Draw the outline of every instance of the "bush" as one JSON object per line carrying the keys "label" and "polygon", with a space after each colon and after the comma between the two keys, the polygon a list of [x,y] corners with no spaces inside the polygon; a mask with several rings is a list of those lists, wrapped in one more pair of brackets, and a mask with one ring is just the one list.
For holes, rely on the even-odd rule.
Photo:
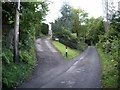
{"label": "bush", "polygon": [[114,88],[118,87],[118,83],[120,82],[117,82],[118,78],[118,73],[120,69],[120,65],[118,63],[120,62],[119,53],[120,49],[119,44],[120,40],[118,38],[116,34],[114,34],[113,30],[111,35],[111,31],[106,35],[99,35],[99,38],[100,40],[96,45],[101,56],[102,60],[103,68],[102,77],[103,87],[106,88],[111,87],[109,88]]}
{"label": "bush", "polygon": [[108,35],[101,35],[99,36],[100,40],[96,45],[96,46],[100,48],[107,54],[111,55],[113,58],[111,58],[117,61],[119,60],[119,58],[118,53],[120,49],[119,46],[119,42],[120,42],[118,38],[114,36]]}
{"label": "bush", "polygon": [[[24,50],[20,50],[19,53],[19,60],[22,62],[24,62],[30,65],[36,64],[35,63],[35,61],[33,57],[35,56],[34,53],[30,53],[29,51]],[[30,56],[33,55],[32,57]],[[32,52],[32,51],[31,50],[31,52]]]}
{"label": "bush", "polygon": [[[19,65],[17,65],[14,63],[13,62],[13,58],[14,52],[13,54],[13,49],[10,49],[6,48],[6,39],[10,37],[8,37],[9,34],[7,33],[11,30],[10,29],[14,28],[15,12],[15,7],[14,2],[3,2],[2,5],[3,6],[2,9],[3,9],[2,12],[4,14],[2,18],[3,18],[2,21],[3,19],[2,25],[7,24],[7,27],[3,27],[3,46],[3,51],[1,57],[2,55],[3,61],[3,80],[3,88],[8,87],[12,87],[16,85],[25,78],[28,74],[27,72],[31,72],[30,67],[31,69],[34,64],[35,66],[35,52],[34,48],[35,43],[36,29],[39,29],[39,25],[42,23],[43,19],[46,14],[48,10],[48,5],[47,1],[42,1],[38,2],[25,2],[27,3],[21,2],[20,15],[20,25],[19,32],[20,30],[19,41]],[[36,10],[39,6],[40,4],[41,6],[41,10]],[[14,46],[12,41],[11,45],[12,47]],[[11,28],[9,27],[8,26],[11,26]],[[47,32],[48,34],[48,31],[44,31]],[[8,41],[10,41],[9,38]],[[10,46],[9,48],[11,48]],[[8,45],[9,47],[9,44]]]}
{"label": "bush", "polygon": [[112,58],[114,56],[107,54],[109,53],[106,53],[103,51],[104,50],[98,47],[97,48],[97,49],[99,53],[100,57],[101,55],[102,67],[102,82],[103,88],[118,88],[118,82],[119,74],[117,73],[119,73],[117,68],[116,65],[117,64],[119,63]]}
{"label": "bush", "polygon": [[46,35],[48,34],[49,26],[48,24],[42,23],[41,30],[42,33]]}
{"label": "bush", "polygon": [[88,45],[86,43],[82,42],[78,42],[78,46],[77,49],[81,51],[82,51],[86,49]]}
{"label": "bush", "polygon": [[2,49],[3,53],[2,51],[2,59],[3,63],[7,64],[11,64],[9,63],[13,62],[13,49],[8,49],[4,47]]}
{"label": "bush", "polygon": [[63,28],[62,28],[61,32],[55,32],[57,33],[53,34],[53,38],[57,38],[55,37],[59,38],[59,41],[65,45],[69,46],[71,48],[77,49],[77,38],[74,38],[71,32],[70,31]]}
{"label": "bush", "polygon": [[69,40],[73,37],[72,36],[71,32],[66,29],[62,28],[63,29],[59,32],[57,32],[56,31],[55,36],[61,39],[68,40]]}
{"label": "bush", "polygon": [[2,74],[3,78],[2,76],[2,86],[3,90],[7,90],[7,88],[12,88],[16,86],[16,85],[20,83],[20,81],[21,81],[27,77],[32,71],[32,69],[31,65],[30,65],[20,62],[19,65],[14,64],[16,63],[10,63],[12,64],[8,65],[3,64],[2,67],[2,72],[3,70]]}
{"label": "bush", "polygon": [[19,60],[20,60],[18,65],[13,62],[13,55],[14,57],[13,53],[13,49],[7,49],[4,45],[3,50],[3,51],[1,55],[2,57],[2,76],[3,74],[2,80],[2,84],[3,88],[10,88],[16,86],[21,81],[29,75],[32,71],[31,69],[33,68],[31,67],[35,65],[35,54],[34,49],[29,50],[31,51],[21,50],[20,48],[19,53]]}
{"label": "bush", "polygon": [[72,38],[74,39],[68,40],[60,39],[59,41],[65,45],[69,46],[70,48],[77,49],[78,45],[77,47],[77,39],[76,39]]}
{"label": "bush", "polygon": [[118,62],[120,61],[119,53],[120,49],[119,44],[120,40],[117,38],[116,40],[115,38],[111,44],[111,51],[109,52],[111,55],[112,59]]}

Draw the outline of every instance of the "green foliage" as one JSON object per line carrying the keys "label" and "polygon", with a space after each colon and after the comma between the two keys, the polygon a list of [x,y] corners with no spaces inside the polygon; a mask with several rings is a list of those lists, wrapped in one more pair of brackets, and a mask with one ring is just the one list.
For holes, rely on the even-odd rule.
{"label": "green foliage", "polygon": [[[117,37],[118,35],[118,34],[120,31],[120,11],[116,11],[115,14],[113,14],[111,21],[110,19],[111,23],[110,21],[111,26],[114,30],[114,33]],[[112,33],[113,35],[113,32]]]}
{"label": "green foliage", "polygon": [[73,10],[71,6],[67,3],[65,2],[61,8],[60,11],[62,15],[62,17],[57,20],[61,23],[59,23],[60,26],[65,28],[66,29],[70,31],[72,30],[72,22]]}
{"label": "green foliage", "polygon": [[77,45],[78,45],[77,49],[81,51],[84,51],[88,46],[85,42],[79,41]]}
{"label": "green foliage", "polygon": [[97,43],[97,46],[102,49],[105,53],[107,53],[112,56],[113,59],[117,61],[119,61],[119,56],[118,55],[119,49],[120,51],[119,44],[120,40],[119,39],[112,36],[107,36],[109,35],[105,36],[100,36],[99,35],[100,39],[99,43]]}
{"label": "green foliage", "polygon": [[[47,11],[48,11],[48,3],[45,1],[42,1],[38,2],[21,2],[20,15],[20,24],[19,47],[19,65],[14,64],[13,60],[14,52],[13,54],[13,49],[9,48],[9,49],[7,48],[5,43],[6,41],[7,36],[8,38],[9,27],[13,26],[9,24],[14,24],[15,14],[15,7],[13,2],[6,2],[2,3],[3,8],[2,12],[4,16],[2,18],[3,22],[1,23],[4,25],[3,30],[3,47],[4,45],[2,54],[3,62],[3,88],[9,88],[13,87],[19,83],[30,74],[32,66],[34,66],[36,61],[35,51],[35,47],[34,47],[37,30],[39,30],[40,27],[41,29],[41,24],[45,16]],[[4,30],[6,24],[8,24],[7,30]],[[12,47],[14,46],[13,42],[11,43]]]}
{"label": "green foliage", "polygon": [[59,18],[57,19],[59,20],[55,20],[55,23],[51,23],[52,27],[52,29],[53,33],[60,32],[62,28],[62,24],[64,24],[62,20]]}
{"label": "green foliage", "polygon": [[36,38],[44,37],[45,36],[49,36],[47,35],[46,35],[40,32],[41,33],[37,35]]}
{"label": "green foliage", "polygon": [[62,28],[61,32],[58,32],[56,36],[59,36],[57,37],[65,40],[70,40],[72,36],[70,31],[66,30],[67,29]]}
{"label": "green foliage", "polygon": [[70,47],[71,48],[77,49],[77,39],[73,37],[72,33],[70,31],[63,28],[62,27],[62,31],[55,34],[55,37],[59,38],[59,41],[64,44]]}
{"label": "green foliage", "polygon": [[118,86],[119,81],[118,80],[118,73],[120,70],[120,65],[118,63],[120,62],[119,55],[120,48],[119,44],[120,42],[119,38],[120,34],[119,32],[120,32],[119,26],[120,20],[119,22],[119,18],[118,16],[120,15],[115,14],[110,21],[111,21],[110,24],[110,30],[107,34],[103,35],[99,35],[99,42],[95,45],[97,46],[102,59],[102,63],[103,67],[102,77],[103,87],[106,88],[117,88]]}
{"label": "green foliage", "polygon": [[100,17],[96,19],[94,18],[92,18],[88,20],[87,24],[86,28],[87,27],[86,39],[86,43],[89,45],[94,45],[99,41],[99,37],[97,36],[102,35],[104,35],[105,31],[104,27],[103,18]]}
{"label": "green foliage", "polygon": [[119,46],[119,44],[120,40],[118,39],[120,35],[119,26],[116,24],[119,24],[120,20],[119,22],[119,18],[117,14],[113,15],[113,18],[111,20],[111,22],[110,27],[111,25],[109,33],[105,35],[99,35],[99,43],[96,45],[98,46],[106,53],[110,55],[111,55],[112,59],[113,59],[118,62],[119,62],[119,58],[118,54],[120,49]]}
{"label": "green foliage", "polygon": [[103,51],[104,50],[98,47],[98,51],[101,57],[102,63],[102,82],[103,88],[118,88],[118,78],[119,76],[117,67],[115,67],[118,63],[114,58],[113,60],[113,56],[108,54]]}
{"label": "green foliage", "polygon": [[81,25],[82,23],[86,23],[86,21],[88,17],[88,12],[87,14],[84,10],[80,9],[73,9],[72,23],[73,24],[72,31],[73,32],[77,34],[77,37],[79,37],[80,33],[83,32],[85,31],[82,29],[81,30]]}
{"label": "green foliage", "polygon": [[41,30],[42,33],[46,35],[48,34],[49,26],[48,24],[42,23]]}
{"label": "green foliage", "polygon": [[72,37],[74,38],[78,38],[77,37],[76,33],[72,33]]}
{"label": "green foliage", "polygon": [[67,3],[63,4],[63,5],[60,11],[61,11],[62,17],[61,17],[56,20],[55,19],[55,23],[51,23],[52,25],[52,29],[54,33],[58,32],[62,32],[62,28],[63,28],[70,31],[70,32],[77,33],[77,37],[78,35],[78,33],[81,32],[80,27],[81,27],[81,23],[85,23],[87,19],[88,14],[83,10],[79,9],[75,9],[71,7],[68,3]]}
{"label": "green foliage", "polygon": [[13,50],[12,49],[8,49],[4,47],[2,49],[3,53],[2,51],[2,59],[3,63],[8,64],[12,63],[13,61]]}
{"label": "green foliage", "polygon": [[[52,29],[54,33],[53,38],[54,36],[59,38],[61,43],[62,43],[69,46],[69,47],[76,48],[82,51],[83,50],[89,45],[96,45],[99,50],[100,50],[99,52],[102,58],[103,69],[102,76],[103,87],[110,87],[112,88],[117,87],[118,73],[117,69],[119,70],[120,66],[116,64],[118,64],[120,62],[119,58],[120,59],[119,55],[120,47],[119,45],[120,41],[118,38],[120,38],[120,17],[120,13],[119,11],[114,14],[113,15],[111,20],[109,20],[110,22],[110,30],[106,35],[105,31],[104,22],[102,17],[96,18],[93,17],[89,19],[87,18],[88,14],[84,12],[84,11],[80,9],[76,9],[72,8],[67,4],[65,4],[61,9],[61,11],[62,17],[58,18],[55,22],[56,23],[52,23]],[[73,37],[72,33],[76,33],[77,37],[77,39],[73,38]],[[117,68],[115,68],[114,65],[116,66],[117,65]],[[68,27],[70,28],[65,28]],[[78,47],[75,47],[76,46]]]}
{"label": "green foliage", "polygon": [[[43,19],[43,18],[46,14],[47,10],[48,12],[47,8],[47,4],[44,3],[46,2],[42,2],[42,1],[40,2],[25,2],[27,3],[23,2],[21,3],[22,7],[21,8],[21,13],[22,13],[20,21],[20,27],[21,25],[20,29],[21,33],[20,31],[20,37],[21,37],[20,41],[21,45],[25,46],[26,48],[26,46],[30,48],[31,48],[32,45],[34,45],[35,36],[36,32],[37,34],[36,29],[38,29],[38,25],[42,25],[40,24]],[[37,9],[40,4],[42,8],[45,8],[43,9]]]}
{"label": "green foliage", "polygon": [[[2,23],[7,24],[13,24],[14,23],[15,13],[15,6],[14,2],[9,3],[11,2],[2,2],[2,16],[3,20]],[[9,8],[8,9],[8,7],[9,7]]]}
{"label": "green foliage", "polygon": [[2,79],[2,83],[3,89],[7,89],[8,88],[14,87],[18,84],[19,84],[20,81],[24,79],[32,72],[32,68],[31,65],[30,65],[23,63],[20,62],[19,65],[17,65],[14,63],[10,63],[10,65],[7,65],[3,64],[2,69],[3,67],[2,73],[3,71],[2,75],[3,75]]}
{"label": "green foliage", "polygon": [[35,37],[38,38],[40,37],[41,31],[41,24],[37,25],[36,26],[36,30]]}
{"label": "green foliage", "polygon": [[[77,49],[79,48],[80,50],[80,45],[79,47],[78,42],[79,41],[83,38],[85,39],[85,38],[86,29],[84,25],[81,25],[81,23],[85,23],[87,19],[88,15],[84,10],[80,9],[75,9],[71,7],[68,3],[64,3],[60,11],[62,15],[62,17],[61,17],[56,20],[55,19],[55,23],[50,23],[52,24],[52,28],[54,35],[53,33],[53,37],[58,37],[60,40],[60,42],[66,45],[67,45],[72,48]],[[81,42],[83,43],[79,43],[80,44],[84,44],[86,48],[87,44],[85,44],[85,40],[84,41]],[[78,37],[73,37],[72,33],[76,33],[76,36]],[[83,51],[82,47],[81,48]]]}
{"label": "green foliage", "polygon": [[34,53],[28,53],[30,52],[25,50],[20,50],[19,53],[19,58],[21,62],[24,62],[30,65],[36,64],[35,63],[34,59],[33,61],[34,58],[30,56],[33,54],[35,57]]}
{"label": "green foliage", "polygon": [[45,36],[47,36],[48,35],[49,25],[45,23],[42,23],[36,27],[36,30],[35,37],[38,38]]}
{"label": "green foliage", "polygon": [[[89,45],[96,45],[102,58],[103,69],[102,76],[103,87],[113,87],[111,88],[117,87],[117,82],[116,82],[118,78],[117,74],[120,66],[118,65],[118,62],[120,62],[118,54],[120,50],[119,44],[120,40],[118,39],[120,36],[120,13],[119,11],[114,14],[113,15],[111,20],[110,21],[110,29],[109,33],[105,34],[104,23],[103,18],[99,17],[100,18],[93,18],[87,19],[88,15],[84,10],[72,8],[69,4],[66,3],[62,6],[61,11],[62,17],[58,18],[55,22],[56,23],[52,23],[53,37],[58,37],[63,45],[58,42],[53,42],[58,49],[60,48],[62,55],[65,56],[65,47],[63,44],[67,45],[72,48],[78,49],[82,51],[83,50]],[[20,19],[20,33],[19,52],[20,66],[15,65],[13,62],[13,49],[11,48],[6,48],[6,44],[5,44],[8,33],[10,31],[7,27],[8,30],[3,30],[3,51],[1,55],[3,59],[3,86],[6,87],[12,87],[22,80],[22,78],[27,76],[30,71],[29,68],[35,64],[35,54],[34,50],[35,38],[37,38],[40,36],[45,36],[42,34],[47,34],[48,32],[48,25],[41,22],[43,21],[47,11],[48,11],[48,3],[45,2],[47,1],[41,1],[39,2],[21,2]],[[13,23],[14,25],[15,13],[15,6],[13,2],[3,2],[2,5],[3,9],[2,10],[3,16],[2,18],[3,22],[1,23],[11,25],[11,30]],[[70,50],[69,48],[69,57],[67,58],[72,58],[78,55],[78,51]],[[71,32],[76,33],[77,38],[71,34],[73,33]],[[117,65],[118,67],[114,67],[114,65],[116,66]]]}
{"label": "green foliage", "polygon": [[31,71],[32,66],[34,66],[36,61],[35,60],[35,54],[34,50],[31,49],[31,51],[19,50],[19,65],[16,65],[13,61],[13,49],[9,49],[5,47],[3,47],[2,58],[2,64],[3,62],[2,70],[3,78],[2,76],[3,84],[3,88],[8,88],[16,86],[18,83],[29,75]]}

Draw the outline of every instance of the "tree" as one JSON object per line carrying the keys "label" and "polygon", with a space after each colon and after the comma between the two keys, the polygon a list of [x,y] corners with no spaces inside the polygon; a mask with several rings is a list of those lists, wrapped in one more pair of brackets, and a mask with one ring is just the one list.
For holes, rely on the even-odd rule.
{"label": "tree", "polygon": [[72,31],[77,34],[77,36],[78,38],[80,34],[83,30],[81,28],[81,24],[86,22],[88,15],[89,14],[83,11],[85,10],[79,9],[73,9],[74,13],[73,11],[72,21],[73,27]]}
{"label": "tree", "polygon": [[[14,24],[14,18],[15,18],[15,5],[14,2],[11,2],[11,3],[10,2],[2,2],[2,23],[4,26],[5,24]],[[8,7],[10,7],[8,8]],[[10,8],[10,9],[9,9]]]}
{"label": "tree", "polygon": [[59,19],[62,25],[62,27],[63,27],[68,30],[71,31],[72,29],[72,22],[73,10],[71,6],[67,3],[65,2],[62,7],[60,11],[62,15],[63,16]]}
{"label": "tree", "polygon": [[111,30],[110,35],[113,36],[119,37],[120,35],[120,26],[119,28],[120,24],[120,11],[116,11],[112,16],[112,20],[111,18],[110,23],[112,29]]}
{"label": "tree", "polygon": [[46,35],[48,34],[49,26],[48,24],[42,23],[41,30],[42,33]]}
{"label": "tree", "polygon": [[58,32],[62,30],[62,28],[63,28],[70,31],[70,32],[77,33],[77,38],[79,34],[79,33],[83,31],[80,29],[82,23],[85,23],[87,19],[88,15],[89,14],[84,11],[85,10],[79,9],[75,9],[71,7],[68,3],[64,3],[60,11],[62,15],[61,17],[56,20],[55,19],[55,23],[50,23],[52,24],[52,28],[53,32],[57,33]]}
{"label": "tree", "polygon": [[[33,49],[34,51],[35,38],[35,34],[37,31],[36,29],[38,25],[39,27],[42,21],[43,21],[47,11],[48,11],[48,3],[44,2],[46,1],[41,1],[39,2],[21,2],[21,8],[19,12],[20,12],[20,33],[19,38],[20,36],[19,41],[20,41],[19,44],[19,51],[26,52],[30,53],[29,54],[34,52]],[[3,36],[3,44],[4,48],[10,49],[10,50],[13,54],[13,40],[11,40],[12,42],[10,46],[12,47],[8,48],[7,48],[6,44],[6,40],[9,40],[6,38],[10,38],[8,36],[11,31],[11,30],[15,30],[12,28],[14,28],[13,26],[15,22],[14,23],[15,15],[15,4],[12,2],[2,2],[2,15],[3,13],[2,22],[3,20],[2,24],[3,26],[2,32],[3,32],[2,38]],[[23,55],[19,55],[21,59],[20,61],[25,60],[25,59],[21,58],[25,56],[25,54],[21,54]],[[35,59],[33,59],[32,58],[34,58],[34,54],[33,54],[30,56],[32,61],[33,60]],[[10,34],[11,38],[12,38],[14,34],[11,34]],[[29,59],[28,63],[31,60]],[[26,57],[26,61],[27,61],[28,57],[27,59]],[[6,61],[5,59],[4,61]],[[4,54],[4,51],[3,52]]]}
{"label": "tree", "polygon": [[[15,7],[13,2],[2,2],[2,15],[3,13],[2,21],[3,19],[2,24],[4,27],[2,29],[2,38],[3,36],[2,43],[2,47],[3,45],[2,52],[2,64],[4,68],[2,68],[3,72],[1,73],[3,74],[2,81],[3,89],[9,88],[13,87],[20,82],[21,82],[22,78],[24,79],[26,75],[25,74],[27,69],[30,70],[30,68],[34,66],[36,61],[35,50],[35,35],[37,32],[36,28],[41,24],[44,19],[45,16],[48,10],[48,3],[44,0],[37,2],[21,2],[20,17],[20,34],[19,50],[19,62],[22,67],[16,66],[13,62],[13,43],[11,44],[12,47],[11,48],[7,48],[5,42],[6,42],[6,38],[8,38],[9,33],[11,29],[11,25],[15,25],[14,24],[15,14]],[[20,69],[23,70],[19,73],[15,73],[20,71]],[[12,26],[12,30],[14,30],[13,27],[14,26]],[[14,77],[18,76],[15,79]],[[7,26],[4,25],[7,24]],[[8,74],[5,73],[7,72]],[[11,76],[12,74],[12,78]],[[13,77],[14,79],[12,79]],[[12,41],[13,42],[13,39]]]}
{"label": "tree", "polygon": [[[89,14],[84,11],[84,10],[77,8],[79,9],[75,9],[68,4],[69,3],[64,3],[64,5],[62,7],[60,11],[62,15],[63,16],[59,17],[56,21],[55,19],[55,23],[51,23],[53,32],[54,33],[53,37],[55,36],[59,38],[61,43],[65,44],[66,45],[72,45],[72,49],[74,46],[74,48],[78,48],[78,47],[77,43],[80,42],[81,44],[81,41],[86,48],[85,41],[85,35],[86,29],[84,25],[81,24],[86,23],[88,15]],[[72,34],[72,33],[76,33],[77,35],[77,39],[75,36],[73,39]],[[79,48],[82,49],[84,48]],[[73,43],[70,43],[71,42]]]}
{"label": "tree", "polygon": [[111,19],[113,14],[115,13],[115,9],[114,2],[113,0],[102,0],[103,7],[104,11],[104,15],[106,19],[105,25],[106,31],[106,33],[108,33],[110,29],[110,19]]}
{"label": "tree", "polygon": [[20,22],[20,43],[24,45],[19,46],[22,48],[29,48],[27,47],[31,48],[32,44],[33,46],[35,39],[34,41],[36,33],[40,30],[42,24],[41,24],[44,19],[45,16],[47,11],[48,11],[48,5],[45,1],[42,1],[38,2],[22,2],[21,5],[21,12],[20,19],[21,17]]}
{"label": "tree", "polygon": [[99,35],[104,35],[105,31],[104,26],[103,18],[99,17],[100,18],[92,18],[94,17],[90,18],[87,22],[87,26],[86,24],[87,29],[86,38],[86,43],[89,45],[95,45],[99,40]]}

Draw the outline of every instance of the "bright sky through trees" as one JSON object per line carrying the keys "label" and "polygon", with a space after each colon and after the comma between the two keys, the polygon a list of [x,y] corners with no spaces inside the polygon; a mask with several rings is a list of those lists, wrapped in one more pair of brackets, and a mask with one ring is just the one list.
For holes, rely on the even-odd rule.
{"label": "bright sky through trees", "polygon": [[[49,6],[49,10],[51,11],[49,11],[47,16],[46,17],[46,23],[52,22],[57,18],[61,16],[60,12],[59,11],[61,7],[63,4],[63,2],[67,2],[72,6],[75,8],[80,8],[84,10],[85,10],[85,12],[89,13],[89,17],[93,17],[91,16],[98,18],[96,17],[103,16],[103,15],[102,0],[50,0],[48,1],[52,2]],[[119,6],[117,4],[119,0],[112,0],[116,3],[113,4],[117,7],[116,8],[119,8],[116,6]]]}

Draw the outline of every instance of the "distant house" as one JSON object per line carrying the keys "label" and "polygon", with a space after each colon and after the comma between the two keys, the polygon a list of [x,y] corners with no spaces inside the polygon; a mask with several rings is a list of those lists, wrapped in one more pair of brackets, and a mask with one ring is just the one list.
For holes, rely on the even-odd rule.
{"label": "distant house", "polygon": [[52,30],[49,30],[49,35],[52,35]]}
{"label": "distant house", "polygon": [[49,24],[49,29],[48,34],[51,35],[52,35],[51,24]]}

